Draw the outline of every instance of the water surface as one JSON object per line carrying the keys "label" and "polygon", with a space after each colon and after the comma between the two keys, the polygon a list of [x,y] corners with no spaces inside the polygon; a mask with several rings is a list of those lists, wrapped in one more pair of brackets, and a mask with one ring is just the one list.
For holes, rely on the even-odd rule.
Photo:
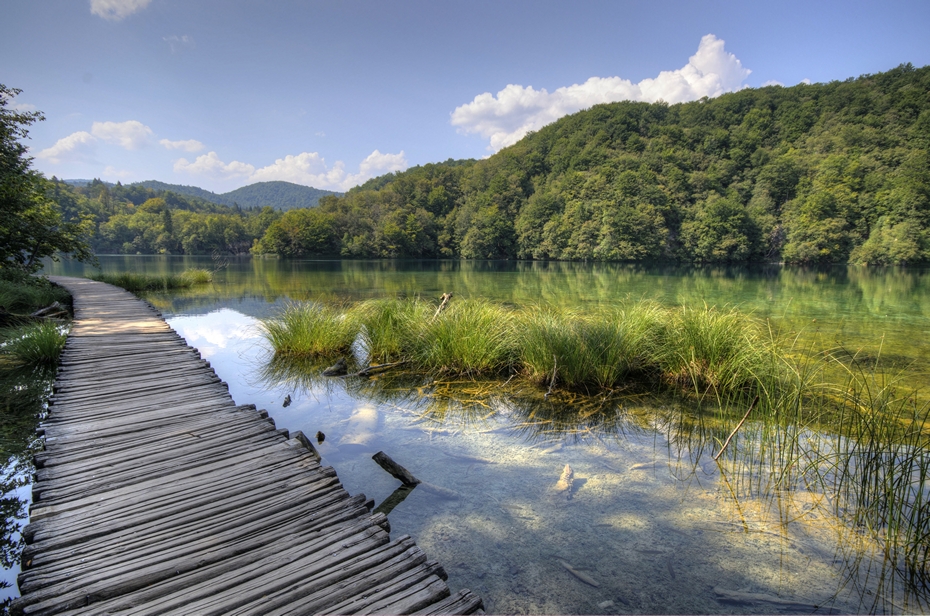
{"label": "water surface", "polygon": [[[400,484],[370,460],[381,449],[436,489],[417,487],[389,513],[393,537],[410,533],[428,556],[444,564],[452,589],[469,588],[484,597],[488,613],[833,613],[927,611],[926,590],[908,586],[870,538],[834,515],[824,491],[773,485],[761,465],[750,472],[735,459],[711,460],[731,424],[724,425],[683,401],[647,395],[565,406],[566,399],[543,400],[541,391],[505,391],[496,383],[435,381],[399,372],[373,379],[327,379],[319,376],[319,366],[303,371],[272,370],[255,319],[273,315],[291,300],[411,296],[436,297],[449,290],[459,297],[484,297],[513,304],[544,303],[584,306],[648,297],[667,305],[702,303],[741,307],[784,333],[800,334],[804,346],[838,347],[903,374],[909,383],[922,383],[927,375],[930,291],[925,270],[841,268],[814,271],[773,267],[753,269],[646,268],[642,266],[475,262],[370,262],[241,260],[217,270],[213,284],[190,291],[152,295],[168,322],[210,361],[237,401],[267,409],[280,427],[326,436],[318,449],[351,494],[364,493],[381,505]],[[214,267],[210,259],[157,257],[102,257],[102,269],[169,273],[192,267]],[[555,489],[567,463],[575,473],[571,494]],[[59,264],[50,273],[81,274],[81,265]],[[749,422],[740,434],[749,441],[760,428]]]}

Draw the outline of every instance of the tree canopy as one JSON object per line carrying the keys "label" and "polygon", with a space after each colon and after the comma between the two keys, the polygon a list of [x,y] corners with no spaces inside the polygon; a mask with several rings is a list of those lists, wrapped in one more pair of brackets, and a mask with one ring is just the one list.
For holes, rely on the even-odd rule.
{"label": "tree canopy", "polygon": [[10,108],[10,102],[21,91],[0,84],[0,269],[31,272],[41,268],[41,258],[55,255],[58,251],[71,253],[82,260],[94,257],[83,238],[90,228],[88,222],[82,219],[66,220],[58,204],[50,195],[50,183],[42,175],[31,168],[31,158],[27,156],[27,148],[21,141],[28,137],[28,127],[45,117],[38,111],[16,111]]}
{"label": "tree canopy", "polygon": [[[705,263],[755,262],[917,264],[930,262],[930,69],[903,65],[888,72],[824,84],[751,89],[677,105],[623,102],[600,105],[558,120],[483,161],[446,161],[376,178],[338,198],[322,198],[319,209],[331,216],[331,234],[323,243],[335,242],[344,257],[439,257],[641,261],[664,260]],[[271,250],[272,243],[262,241],[257,248]]]}

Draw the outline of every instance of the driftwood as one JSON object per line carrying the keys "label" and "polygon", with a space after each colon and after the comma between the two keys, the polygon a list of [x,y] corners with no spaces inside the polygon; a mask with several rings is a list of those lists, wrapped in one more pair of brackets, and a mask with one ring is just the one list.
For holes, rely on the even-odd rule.
{"label": "driftwood", "polygon": [[451,299],[454,293],[450,292],[446,292],[441,297],[441,302],[439,306],[434,314],[432,318],[434,320],[446,307],[448,303]]}
{"label": "driftwood", "polygon": [[371,458],[385,470],[400,481],[407,486],[415,486],[421,482],[412,475],[409,471],[389,457],[388,455],[380,451]]}
{"label": "driftwood", "polygon": [[9,312],[4,306],[0,306],[0,327],[15,326],[24,325],[29,323],[40,322],[48,320],[59,320],[68,318],[70,313],[57,301],[46,307],[27,315]]}
{"label": "driftwood", "polygon": [[407,360],[382,364],[372,365],[360,370],[357,372],[346,376],[354,376],[365,377],[370,376],[378,372],[402,365],[407,363]]}

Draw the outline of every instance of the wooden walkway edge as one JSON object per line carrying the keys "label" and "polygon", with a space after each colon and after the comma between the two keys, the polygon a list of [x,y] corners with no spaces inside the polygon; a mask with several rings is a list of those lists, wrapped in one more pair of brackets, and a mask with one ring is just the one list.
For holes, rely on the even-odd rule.
{"label": "wooden walkway edge", "polygon": [[72,292],[76,316],[62,358],[44,429],[46,449],[36,457],[37,473],[19,583],[22,596],[14,602],[13,614],[270,615],[377,613],[469,614],[481,611],[482,600],[466,589],[451,595],[443,568],[424,554],[408,536],[391,540],[386,516],[371,513],[372,501],[346,493],[332,468],[321,467],[318,456],[304,436],[276,428],[268,414],[250,405],[237,405],[210,366],[172,330],[152,307],[122,289],[85,279],[49,277]]}

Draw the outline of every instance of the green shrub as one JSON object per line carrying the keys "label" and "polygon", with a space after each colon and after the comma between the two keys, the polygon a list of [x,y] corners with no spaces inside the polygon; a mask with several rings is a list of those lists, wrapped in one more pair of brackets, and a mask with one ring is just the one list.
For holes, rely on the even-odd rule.
{"label": "green shrub", "polygon": [[278,318],[263,319],[260,325],[276,356],[304,357],[304,358],[331,355],[348,352],[351,348],[359,332],[359,324],[352,314],[336,308],[320,304],[305,303],[289,305]]}
{"label": "green shrub", "polygon": [[4,340],[0,349],[0,353],[13,363],[35,366],[51,366],[56,364],[65,344],[67,336],[66,327],[58,323],[48,321],[9,329],[4,332]]}

